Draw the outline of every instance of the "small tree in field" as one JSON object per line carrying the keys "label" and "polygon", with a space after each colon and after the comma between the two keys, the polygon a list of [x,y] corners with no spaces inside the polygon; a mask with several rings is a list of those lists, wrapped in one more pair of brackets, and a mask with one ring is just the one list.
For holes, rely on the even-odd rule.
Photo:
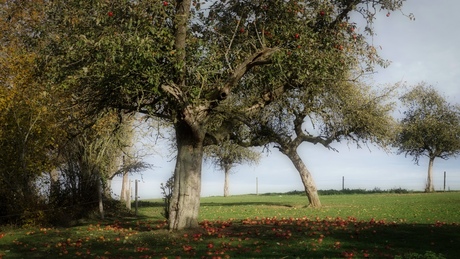
{"label": "small tree in field", "polygon": [[205,155],[205,158],[211,160],[215,165],[218,169],[223,170],[225,175],[224,188],[224,197],[229,197],[229,186],[230,184],[229,179],[230,171],[232,167],[237,164],[248,163],[258,163],[260,157],[260,153],[254,151],[254,150],[235,144],[230,141],[226,141],[220,145],[211,145],[206,147],[204,151]]}
{"label": "small tree in field", "polygon": [[432,167],[435,158],[439,158],[446,159],[457,156],[460,152],[460,107],[449,103],[431,86],[421,83],[409,92],[403,95],[400,99],[405,107],[404,117],[400,122],[401,130],[397,139],[397,145],[399,148],[399,153],[405,153],[405,155],[413,156],[415,163],[418,164],[420,157],[425,156],[429,158],[427,182],[425,192],[434,192]]}

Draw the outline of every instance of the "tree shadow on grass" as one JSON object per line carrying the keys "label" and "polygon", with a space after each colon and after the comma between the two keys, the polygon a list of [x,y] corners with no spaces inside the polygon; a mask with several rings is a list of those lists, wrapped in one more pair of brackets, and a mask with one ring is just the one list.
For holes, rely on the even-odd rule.
{"label": "tree shadow on grass", "polygon": [[[456,258],[460,252],[460,247],[456,244],[459,239],[460,227],[455,224],[450,225],[440,224],[399,224],[380,222],[359,222],[342,220],[328,221],[298,221],[294,220],[270,221],[251,221],[240,223],[232,223],[227,221],[209,222],[203,223],[200,230],[185,232],[184,236],[178,235],[174,242],[174,246],[180,249],[172,251],[170,255],[181,255],[188,258],[213,258],[209,255],[234,258],[394,258],[398,256],[405,258],[427,258],[431,255],[442,255],[438,258]],[[157,242],[157,238],[151,236],[144,239],[147,244]],[[171,243],[165,245],[171,247]],[[208,245],[212,243],[212,249]]]}
{"label": "tree shadow on grass", "polygon": [[433,224],[409,224],[378,221],[358,221],[352,218],[344,219],[311,220],[307,219],[265,219],[255,220],[231,221],[202,221],[198,229],[176,232],[172,233],[166,230],[166,222],[146,219],[136,220],[115,221],[110,224],[92,225],[63,229],[41,229],[33,233],[9,234],[0,241],[0,254],[4,253],[6,258],[73,258],[77,257],[90,258],[155,258],[180,256],[182,258],[227,258],[388,258],[393,258],[400,255],[418,255],[411,258],[426,258],[429,251],[433,254],[442,254],[444,258],[456,258],[460,253],[460,247],[457,243],[460,239],[460,226],[456,224],[444,224],[440,222]]}

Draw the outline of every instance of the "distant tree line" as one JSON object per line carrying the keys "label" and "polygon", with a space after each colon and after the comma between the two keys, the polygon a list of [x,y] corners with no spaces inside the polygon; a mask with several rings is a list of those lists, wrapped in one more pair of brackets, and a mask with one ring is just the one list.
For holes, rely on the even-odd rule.
{"label": "distant tree line", "polygon": [[[377,187],[375,187],[375,188],[371,190],[363,189],[348,189],[348,188],[341,190],[332,189],[324,190],[318,190],[318,194],[321,195],[333,195],[354,194],[376,194],[391,193],[402,194],[411,193],[415,193],[416,191],[409,190],[401,188],[394,188],[386,190],[381,189]],[[301,191],[293,190],[295,191],[291,191],[283,193],[266,193],[260,195],[305,195],[305,192]]]}

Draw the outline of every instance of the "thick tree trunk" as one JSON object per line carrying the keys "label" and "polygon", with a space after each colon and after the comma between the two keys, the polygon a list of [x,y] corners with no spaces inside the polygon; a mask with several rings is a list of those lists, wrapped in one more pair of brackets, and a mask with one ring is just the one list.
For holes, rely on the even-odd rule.
{"label": "thick tree trunk", "polygon": [[170,203],[169,220],[169,230],[178,230],[198,227],[198,219],[200,203],[201,183],[201,173],[203,153],[203,146],[204,132],[198,132],[196,127],[194,131],[184,122],[178,122],[176,125],[176,137],[178,153],[174,175],[174,187]]}
{"label": "thick tree trunk", "polygon": [[229,165],[225,165],[224,171],[225,175],[224,186],[224,197],[228,197],[229,195],[229,178],[230,170],[231,166]]}
{"label": "thick tree trunk", "polygon": [[305,189],[305,191],[311,207],[317,208],[321,207],[321,204],[317,190],[316,184],[312,176],[300,157],[299,156],[297,152],[298,151],[293,150],[285,153],[298,171]]}
{"label": "thick tree trunk", "polygon": [[427,182],[426,185],[425,192],[434,192],[433,178],[432,171],[434,161],[434,157],[430,157],[429,161],[428,170]]}

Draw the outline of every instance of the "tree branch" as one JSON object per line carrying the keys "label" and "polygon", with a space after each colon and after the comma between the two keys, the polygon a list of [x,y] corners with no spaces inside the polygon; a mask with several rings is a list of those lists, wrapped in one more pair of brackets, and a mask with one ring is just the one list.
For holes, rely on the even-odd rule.
{"label": "tree branch", "polygon": [[235,37],[237,33],[238,29],[240,25],[241,20],[239,18],[237,21],[237,24],[233,33],[231,40],[227,49],[225,53],[225,58],[228,65],[231,70],[232,68],[228,58],[228,54],[230,50]]}
{"label": "tree branch", "polygon": [[163,85],[161,86],[162,90],[163,90],[171,95],[180,103],[185,103],[185,97],[181,89],[175,85]]}
{"label": "tree branch", "polygon": [[330,27],[334,27],[336,25],[341,21],[346,18],[349,13],[355,8],[355,6],[359,4],[363,0],[348,0],[345,4],[344,2],[344,7],[341,11],[337,16],[334,21],[330,24]]}
{"label": "tree branch", "polygon": [[273,62],[269,59],[277,50],[278,52],[279,48],[265,48],[255,53],[248,58],[235,69],[233,73],[228,79],[225,85],[220,91],[220,98],[225,99],[228,95],[231,89],[236,86],[243,76],[252,68],[256,66],[267,65],[265,64],[270,64]]}
{"label": "tree branch", "polygon": [[302,127],[304,120],[304,119],[307,115],[305,111],[300,112],[295,114],[294,125],[294,130],[296,134],[296,138],[291,142],[295,143],[294,145],[296,149],[302,142],[307,142],[311,143],[315,145],[319,143],[320,144],[329,149],[333,149],[334,151],[338,151],[337,150],[331,147],[330,146],[330,145],[333,141],[337,139],[337,135],[335,133],[334,135],[329,137],[319,136],[313,136],[309,134],[306,134]]}

